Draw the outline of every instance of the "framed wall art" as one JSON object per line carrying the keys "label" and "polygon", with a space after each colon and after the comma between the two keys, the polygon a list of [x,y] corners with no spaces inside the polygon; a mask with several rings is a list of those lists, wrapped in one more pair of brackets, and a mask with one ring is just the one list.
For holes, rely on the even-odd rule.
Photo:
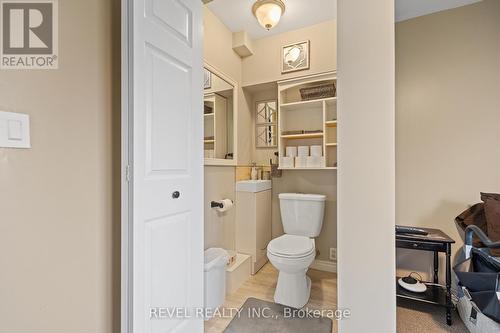
{"label": "framed wall art", "polygon": [[310,68],[310,40],[300,42],[283,46],[282,51],[282,74],[302,70],[306,70]]}

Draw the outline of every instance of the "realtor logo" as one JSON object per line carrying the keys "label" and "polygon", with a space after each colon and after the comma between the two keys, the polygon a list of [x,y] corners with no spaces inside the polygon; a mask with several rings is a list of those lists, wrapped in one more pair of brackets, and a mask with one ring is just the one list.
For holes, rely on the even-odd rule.
{"label": "realtor logo", "polygon": [[58,69],[57,0],[0,0],[1,35],[0,66],[1,69]]}

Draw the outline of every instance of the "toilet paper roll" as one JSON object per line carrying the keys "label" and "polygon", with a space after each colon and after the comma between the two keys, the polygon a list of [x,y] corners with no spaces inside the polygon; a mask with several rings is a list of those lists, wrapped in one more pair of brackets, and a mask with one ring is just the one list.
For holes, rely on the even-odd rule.
{"label": "toilet paper roll", "polygon": [[285,168],[293,168],[294,166],[294,157],[282,157],[280,160],[280,167]]}
{"label": "toilet paper roll", "polygon": [[298,168],[303,168],[307,167],[307,158],[309,157],[303,156],[299,156],[295,158],[295,167]]}
{"label": "toilet paper roll", "polygon": [[322,157],[323,155],[322,146],[320,145],[311,145],[310,148],[310,155],[314,157]]}
{"label": "toilet paper roll", "polygon": [[296,157],[297,155],[297,147],[293,146],[287,146],[286,149],[286,157]]}
{"label": "toilet paper roll", "polygon": [[230,199],[225,199],[218,201],[223,204],[223,206],[222,208],[218,207],[215,209],[219,212],[225,212],[231,209],[233,209],[232,208],[234,204],[232,200]]}
{"label": "toilet paper roll", "polygon": [[325,166],[325,157],[311,156],[306,158],[306,167],[309,168],[320,168]]}
{"label": "toilet paper roll", "polygon": [[299,146],[298,149],[298,156],[301,157],[305,157],[309,156],[309,146]]}

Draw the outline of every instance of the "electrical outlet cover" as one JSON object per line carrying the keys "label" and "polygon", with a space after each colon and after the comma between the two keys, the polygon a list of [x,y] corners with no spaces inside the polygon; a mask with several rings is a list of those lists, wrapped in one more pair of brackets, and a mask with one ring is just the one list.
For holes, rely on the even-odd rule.
{"label": "electrical outlet cover", "polygon": [[330,253],[329,257],[331,261],[332,259],[334,262],[337,258],[337,253],[336,248],[330,248]]}

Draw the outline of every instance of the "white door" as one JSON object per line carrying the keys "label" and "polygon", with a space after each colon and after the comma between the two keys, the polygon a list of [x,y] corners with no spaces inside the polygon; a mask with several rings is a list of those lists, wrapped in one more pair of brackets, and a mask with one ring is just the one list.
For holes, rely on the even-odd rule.
{"label": "white door", "polygon": [[[139,333],[148,332],[201,332],[203,328],[203,319],[194,317],[194,309],[203,306],[203,219],[202,210],[203,188],[202,113],[202,4],[200,0],[125,0],[128,5],[124,32],[128,43],[124,51],[128,51],[128,65],[126,71],[128,83],[129,111],[129,162],[132,176],[129,185],[129,213],[128,246],[129,254],[127,307],[125,311],[129,316],[128,332]],[[172,310],[177,310],[171,319]]]}

